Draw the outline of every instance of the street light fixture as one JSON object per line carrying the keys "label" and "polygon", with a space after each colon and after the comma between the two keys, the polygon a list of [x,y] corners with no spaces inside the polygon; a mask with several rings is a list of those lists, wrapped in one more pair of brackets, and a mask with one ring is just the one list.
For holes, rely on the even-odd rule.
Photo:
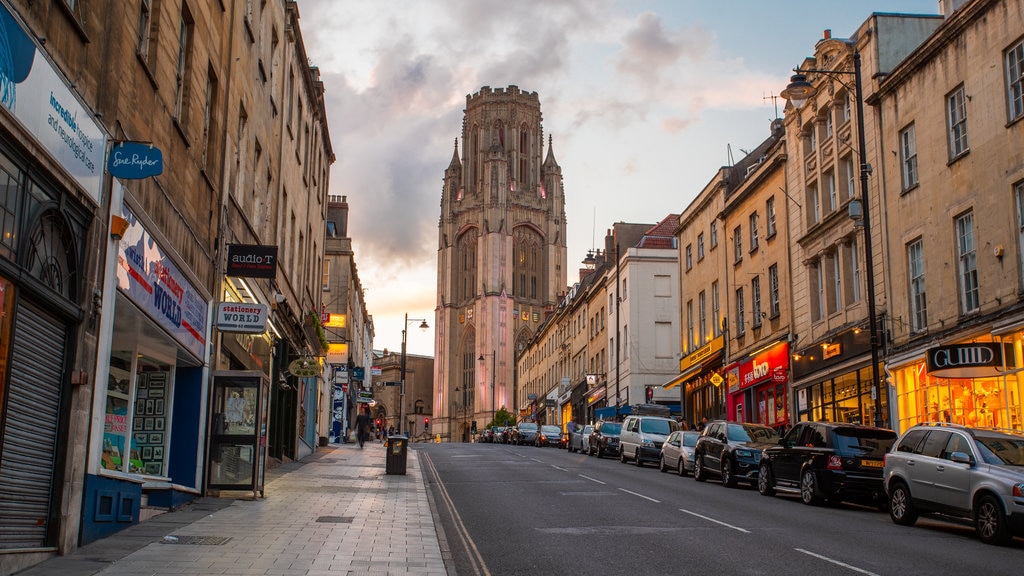
{"label": "street light fixture", "polygon": [[406,353],[407,341],[407,329],[409,322],[421,322],[419,328],[425,332],[429,327],[425,319],[410,319],[405,312],[405,320],[403,325],[402,334],[401,360],[400,367],[400,411],[399,434],[405,429],[405,392],[407,351]]}
{"label": "street light fixture", "polygon": [[490,382],[492,411],[492,421],[494,420],[496,412],[495,397],[495,368],[496,354],[494,350],[489,354],[485,354],[481,353],[478,359],[479,362],[484,362],[486,356],[491,356],[492,362],[490,377]]}
{"label": "street light fixture", "polygon": [[[874,424],[878,427],[883,426],[879,367],[879,339],[876,312],[872,241],[870,222],[868,179],[872,169],[866,158],[866,141],[860,52],[852,43],[847,42],[853,50],[853,70],[794,69],[795,74],[791,76],[791,83],[779,94],[791,103],[799,111],[818,90],[807,79],[807,73],[823,74],[833,77],[853,74],[857,116],[858,141],[860,165],[861,208],[857,211],[856,200],[850,203],[850,214],[853,219],[861,218],[865,242],[865,263],[867,275],[867,299],[869,322],[872,380],[872,394],[874,402]],[[836,79],[849,88],[840,78]]]}

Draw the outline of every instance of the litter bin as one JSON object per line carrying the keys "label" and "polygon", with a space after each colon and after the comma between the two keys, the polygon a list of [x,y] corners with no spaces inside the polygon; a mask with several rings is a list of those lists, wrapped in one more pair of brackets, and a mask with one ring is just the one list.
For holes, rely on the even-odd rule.
{"label": "litter bin", "polygon": [[387,438],[386,455],[386,474],[391,475],[406,474],[408,451],[408,438],[404,436],[392,435]]}

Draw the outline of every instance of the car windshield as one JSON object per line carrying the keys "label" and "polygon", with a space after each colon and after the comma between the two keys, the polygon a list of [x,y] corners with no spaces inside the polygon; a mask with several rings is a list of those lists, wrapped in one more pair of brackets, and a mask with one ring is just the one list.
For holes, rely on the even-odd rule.
{"label": "car windshield", "polygon": [[774,429],[766,427],[746,424],[728,424],[728,441],[741,442],[776,443],[778,439],[778,435]]}
{"label": "car windshield", "polygon": [[604,423],[601,428],[601,432],[605,434],[620,434],[621,430],[621,423]]}
{"label": "car windshield", "polygon": [[986,463],[1000,465],[1024,466],[1024,436],[976,434],[975,438],[978,446]]}
{"label": "car windshield", "polygon": [[670,434],[672,432],[680,429],[678,423],[672,420],[656,419],[642,419],[640,425],[640,430],[646,433],[666,435]]}
{"label": "car windshield", "polygon": [[837,428],[836,433],[836,449],[841,452],[853,452],[860,456],[883,458],[895,442],[898,437],[895,432],[886,430],[843,428]]}
{"label": "car windshield", "polygon": [[688,431],[683,433],[682,445],[686,447],[694,447],[701,433],[694,431]]}
{"label": "car windshield", "polygon": [[582,432],[584,434],[590,434],[594,427],[589,425],[585,427],[584,428]]}
{"label": "car windshield", "polygon": [[541,427],[541,432],[545,435],[558,435],[561,433],[561,429],[557,426],[546,425]]}
{"label": "car windshield", "polygon": [[534,423],[522,423],[518,426],[520,430],[527,431],[535,431],[538,429],[538,425]]}

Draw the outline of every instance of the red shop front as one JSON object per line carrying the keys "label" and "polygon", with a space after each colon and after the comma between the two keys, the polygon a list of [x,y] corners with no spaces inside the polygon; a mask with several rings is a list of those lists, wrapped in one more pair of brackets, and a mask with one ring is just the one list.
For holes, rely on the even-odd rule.
{"label": "red shop front", "polygon": [[788,406],[789,360],[788,343],[783,341],[768,347],[735,365],[730,372],[729,382],[728,407],[730,420],[757,423],[773,427],[778,427],[789,424]]}

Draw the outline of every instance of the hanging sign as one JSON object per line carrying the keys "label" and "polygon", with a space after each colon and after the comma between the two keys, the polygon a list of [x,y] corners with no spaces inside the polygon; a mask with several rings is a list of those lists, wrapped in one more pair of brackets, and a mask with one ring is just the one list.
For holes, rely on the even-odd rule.
{"label": "hanging sign", "polygon": [[163,159],[161,150],[146,143],[126,141],[119,143],[113,147],[109,154],[107,168],[112,176],[124,179],[141,179],[162,174],[163,170]]}
{"label": "hanging sign", "polygon": [[288,371],[293,375],[297,377],[312,377],[319,376],[321,372],[321,368],[319,362],[312,358],[300,358],[291,362],[288,367]]}
{"label": "hanging sign", "polygon": [[251,304],[232,302],[223,302],[218,305],[216,320],[216,327],[223,332],[246,333],[262,333],[266,331],[266,325],[268,314],[268,306],[264,304]]}
{"label": "hanging sign", "polygon": [[227,264],[225,272],[227,276],[253,278],[276,278],[277,260],[278,246],[233,244],[228,246]]}
{"label": "hanging sign", "polygon": [[965,344],[954,344],[934,347],[926,350],[926,364],[928,373],[934,377],[947,378],[973,378],[996,377],[1004,374],[1004,362],[1006,368],[1015,368],[1015,360],[1012,344],[991,342],[976,342]]}

